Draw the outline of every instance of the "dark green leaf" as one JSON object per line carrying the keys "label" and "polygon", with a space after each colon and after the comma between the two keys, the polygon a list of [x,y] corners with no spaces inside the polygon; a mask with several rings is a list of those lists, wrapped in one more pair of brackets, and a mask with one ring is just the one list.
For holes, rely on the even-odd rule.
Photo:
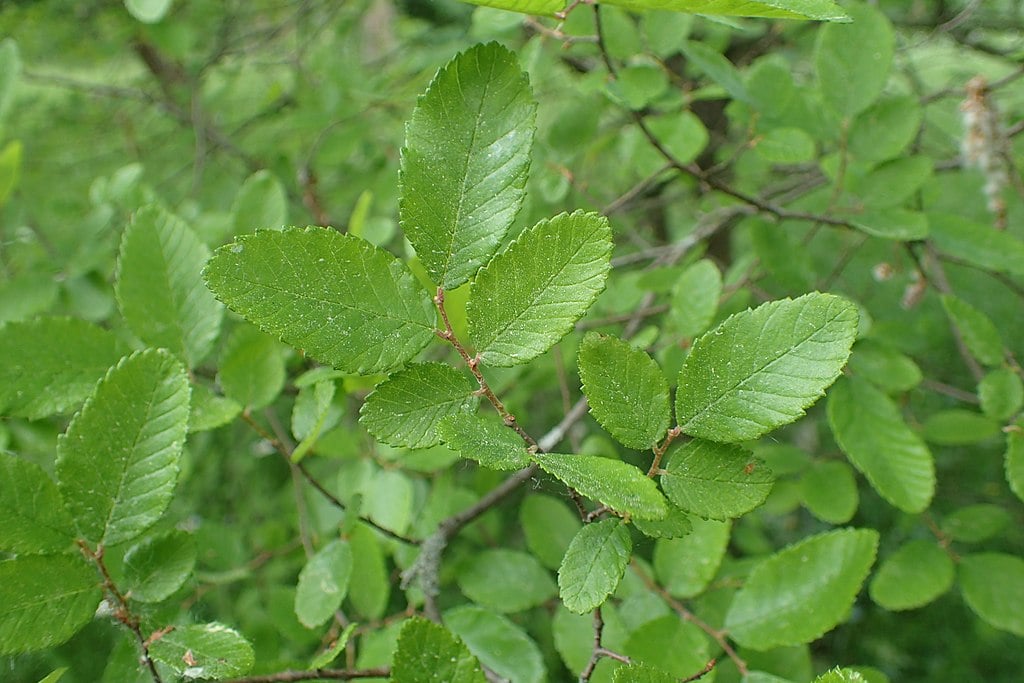
{"label": "dark green leaf", "polygon": [[447,364],[431,362],[411,365],[393,374],[369,395],[360,411],[360,422],[371,434],[384,443],[394,446],[413,448],[429,447],[441,442],[442,438],[436,431],[439,421],[446,417],[474,412],[479,402],[479,397],[474,393],[478,386],[462,373]]}
{"label": "dark green leaf", "polygon": [[235,197],[232,207],[234,229],[233,234],[249,233],[259,228],[280,229],[287,223],[287,197],[284,188],[278,179],[270,172],[264,169],[254,173],[246,179]]}
{"label": "dark green leaf", "polygon": [[567,609],[578,614],[584,614],[600,606],[617,587],[631,556],[632,542],[627,526],[620,519],[605,519],[585,526],[579,531],[568,548],[558,573],[559,594]]}
{"label": "dark green leaf", "polygon": [[56,553],[71,550],[75,535],[75,524],[65,507],[56,486],[46,473],[36,464],[10,455],[0,453],[0,518],[3,522],[0,526],[0,550],[19,554]]}
{"label": "dark green leaf", "polygon": [[485,467],[501,470],[514,470],[530,465],[525,443],[520,436],[499,420],[490,420],[475,414],[461,412],[442,418],[436,425],[436,435],[450,447],[458,451],[465,457],[475,460]]}
{"label": "dark green leaf", "polygon": [[838,376],[849,355],[856,334],[858,317],[856,307],[845,299],[827,294],[811,293],[797,299],[776,301],[734,315],[696,341],[680,372],[676,400],[676,420],[685,433],[712,441],[735,442],[756,438],[803,415],[805,409],[817,400]]}
{"label": "dark green leaf", "polygon": [[1009,432],[1007,436],[1007,444],[1004,459],[1005,476],[1011,489],[1018,498],[1024,501],[1024,434],[1018,426],[1016,431]]}
{"label": "dark green leaf", "polygon": [[930,236],[939,250],[954,258],[986,269],[1024,276],[1024,243],[1018,238],[1006,232],[993,230],[991,225],[972,222],[962,217],[945,213],[931,213],[928,218],[930,229]]}
{"label": "dark green leaf", "polygon": [[220,623],[210,623],[179,627],[157,639],[150,646],[150,654],[154,660],[168,667],[178,675],[190,679],[218,679],[242,676],[249,672],[254,665],[255,657],[252,645],[236,631]]}
{"label": "dark green leaf", "polygon": [[323,547],[308,560],[299,575],[295,596],[295,612],[300,622],[308,628],[315,628],[330,620],[339,608],[348,590],[353,561],[351,549],[347,541],[334,540]]}
{"label": "dark green leaf", "polygon": [[237,404],[255,410],[269,405],[282,390],[285,380],[285,366],[281,347],[275,339],[248,325],[244,325],[235,329],[223,347],[219,363],[218,381],[228,398]]}
{"label": "dark green leaf", "polygon": [[406,147],[402,150],[400,215],[402,227],[434,283],[451,290],[468,281],[492,256],[511,225],[523,201],[533,140],[536,109],[526,74],[522,73],[514,54],[496,43],[471,47],[440,71],[419,101],[407,130]]}
{"label": "dark green leaf", "polygon": [[728,611],[725,626],[735,640],[745,646],[761,650],[784,645],[794,645],[810,642],[833,628],[845,618],[875,558],[879,534],[872,530],[845,529],[812,536],[771,556],[757,565],[735,597]]}
{"label": "dark green leaf", "polygon": [[964,301],[950,294],[944,294],[942,298],[942,303],[951,321],[955,324],[971,354],[984,364],[991,366],[998,366],[1002,364],[1004,353],[1003,342],[998,329],[988,316]]}
{"label": "dark green leaf", "polygon": [[500,675],[520,683],[540,683],[546,680],[546,669],[540,652],[535,642],[515,625],[503,616],[477,606],[465,605],[444,612],[443,619],[445,626],[462,639],[472,653],[480,659],[481,663]]}
{"label": "dark green leaf", "polygon": [[[741,76],[735,67],[723,54],[704,42],[688,40],[682,43],[681,50],[688,60],[695,65],[713,81],[724,89],[732,99],[743,102],[750,102],[750,98],[747,92]],[[701,12],[706,13],[702,7]]]}
{"label": "dark green leaf", "polygon": [[803,503],[814,516],[830,524],[842,524],[848,522],[857,510],[859,498],[855,477],[851,468],[845,462],[835,461],[827,461],[815,465],[806,471],[799,482],[801,496]]}
{"label": "dark green leaf", "polygon": [[613,683],[676,683],[679,678],[654,667],[640,663],[631,663],[630,665],[616,669],[612,679]]}
{"label": "dark green leaf", "polygon": [[951,409],[932,414],[925,422],[923,433],[926,440],[932,443],[944,445],[960,445],[976,443],[999,435],[1001,431],[999,423],[981,414],[963,409]]}
{"label": "dark green leaf", "polygon": [[689,517],[682,510],[669,503],[668,514],[661,520],[644,520],[636,519],[632,520],[635,527],[645,535],[652,538],[680,538],[690,533],[693,527]]}
{"label": "dark green leaf", "polygon": [[828,403],[828,418],[833,433],[839,445],[855,467],[866,476],[873,487],[883,498],[905,512],[918,513],[927,508],[933,496],[935,487],[935,470],[932,456],[927,446],[905,423],[896,404],[884,394],[862,380],[850,378],[838,382],[832,391]]}
{"label": "dark green leaf", "polygon": [[602,457],[570,454],[540,453],[531,456],[543,469],[583,495],[606,505],[616,511],[641,519],[661,519],[667,514],[666,502],[654,482],[634,466],[621,461]]}
{"label": "dark green leaf", "polygon": [[774,479],[770,470],[749,451],[739,446],[695,439],[683,445],[671,449],[668,462],[661,477],[662,486],[669,499],[682,510],[707,518],[723,520],[740,516],[761,505],[770,493]]}
{"label": "dark green leaf", "polygon": [[1014,556],[998,553],[985,553],[963,557],[959,566],[959,580],[964,599],[973,611],[986,622],[997,628],[1024,637],[1024,560]]}
{"label": "dark green leaf", "polygon": [[73,420],[59,442],[56,469],[59,490],[83,537],[96,544],[111,545],[135,538],[158,520],[169,503],[178,477],[179,464],[187,429],[189,409],[189,386],[184,369],[178,361],[163,350],[148,350],[128,356],[111,369]]}
{"label": "dark green leaf", "polygon": [[929,604],[951,588],[954,580],[955,568],[949,554],[932,541],[912,540],[902,546],[882,563],[870,584],[871,599],[886,609],[895,611],[913,609]]}
{"label": "dark green leaf", "polygon": [[825,25],[819,33],[815,54],[815,61],[819,84],[824,101],[843,117],[851,117],[871,106],[881,93],[887,81],[895,48],[895,36],[891,24],[879,9],[858,2],[845,8],[853,19],[853,23]]}
{"label": "dark green leaf", "polygon": [[523,364],[542,354],[561,339],[584,314],[603,289],[610,268],[611,230],[607,220],[594,213],[574,212],[542,221],[522,234],[502,253],[496,256],[478,275],[472,286],[467,307],[470,335],[482,361],[490,365],[509,366]]}
{"label": "dark green leaf", "polygon": [[76,408],[89,395],[95,384],[123,354],[124,348],[113,333],[83,320],[64,318],[40,318],[32,321],[7,323],[0,328],[0,376],[0,408],[5,414],[37,419]]}
{"label": "dark green leaf", "polygon": [[387,563],[377,533],[364,523],[357,523],[351,531],[348,538],[352,554],[352,569],[349,585],[348,598],[357,613],[369,619],[377,619],[384,616],[391,590]]}
{"label": "dark green leaf", "polygon": [[571,542],[581,527],[581,522],[578,514],[570,510],[564,501],[544,495],[534,494],[526,497],[519,508],[519,518],[528,548],[542,564],[550,569],[558,569]]}
{"label": "dark green leaf", "polygon": [[477,659],[462,642],[442,626],[415,616],[403,625],[398,641],[392,666],[392,680],[407,683],[483,683],[487,680]]}
{"label": "dark green leaf", "polygon": [[867,340],[855,343],[849,366],[853,373],[867,380],[887,393],[907,391],[918,385],[922,379],[922,372],[913,360],[890,347]]}
{"label": "dark green leaf", "polygon": [[600,424],[614,437],[628,447],[641,450],[652,448],[666,434],[670,419],[668,384],[657,363],[643,352],[616,338],[590,332],[585,338],[579,351],[578,362],[583,392],[587,396],[591,412]]}
{"label": "dark green leaf", "polygon": [[95,569],[84,562],[80,555],[20,556],[0,562],[0,604],[4,605],[0,613],[0,654],[6,655],[36,650],[59,644],[67,640],[92,618],[101,599],[100,583]]}
{"label": "dark green leaf", "polygon": [[968,543],[975,543],[987,540],[1000,534],[1010,525],[1012,520],[1010,514],[1005,508],[992,504],[977,504],[957,509],[943,519],[941,526],[941,531],[953,540]]}
{"label": "dark green leaf", "polygon": [[533,555],[519,551],[496,549],[477,552],[462,567],[458,577],[458,583],[462,592],[474,602],[499,612],[518,612],[541,604],[557,595],[557,588],[549,573]]}
{"label": "dark green leaf", "polygon": [[150,205],[136,212],[122,236],[115,289],[121,311],[129,327],[136,336],[148,345],[166,348],[184,360],[189,367],[194,367],[208,355],[219,333],[224,308],[202,283],[201,272],[210,252],[182,220],[155,205]]}
{"label": "dark green leaf", "polygon": [[710,657],[709,642],[706,636],[695,624],[684,621],[674,614],[669,614],[648,621],[632,632],[624,647],[624,652],[635,662],[641,662],[671,673],[676,681],[690,677],[703,670]]}
{"label": "dark green leaf", "polygon": [[206,283],[228,306],[268,332],[301,349],[315,359],[348,372],[365,374],[389,370],[410,360],[434,337],[434,313],[429,298],[406,266],[386,252],[362,240],[323,228],[288,229],[282,232],[264,231],[238,238],[235,242],[217,250],[205,269]]}
{"label": "dark green leaf", "polygon": [[852,221],[856,227],[869,235],[889,239],[904,241],[921,240],[927,237],[929,233],[928,219],[923,213],[899,208],[871,209],[853,217]]}
{"label": "dark green leaf", "polygon": [[859,160],[869,162],[883,161],[898,156],[913,140],[918,131],[922,118],[922,109],[917,98],[907,95],[898,95],[880,99],[857,116],[850,129],[847,146],[850,154]]}
{"label": "dark green leaf", "polygon": [[129,597],[140,602],[159,602],[169,597],[182,586],[192,573],[196,562],[196,545],[193,535],[180,531],[174,531],[147,539],[129,549],[124,555],[124,566],[125,584]]}

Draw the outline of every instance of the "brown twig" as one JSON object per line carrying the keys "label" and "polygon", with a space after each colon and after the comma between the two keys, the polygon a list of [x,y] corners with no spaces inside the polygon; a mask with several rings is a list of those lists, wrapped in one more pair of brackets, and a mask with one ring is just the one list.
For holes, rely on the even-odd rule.
{"label": "brown twig", "polygon": [[390,667],[378,667],[369,669],[358,670],[344,669],[325,669],[286,671],[270,674],[238,678],[223,681],[222,683],[292,683],[301,681],[320,680],[326,679],[331,680],[351,680],[373,678],[388,678],[391,674]]}

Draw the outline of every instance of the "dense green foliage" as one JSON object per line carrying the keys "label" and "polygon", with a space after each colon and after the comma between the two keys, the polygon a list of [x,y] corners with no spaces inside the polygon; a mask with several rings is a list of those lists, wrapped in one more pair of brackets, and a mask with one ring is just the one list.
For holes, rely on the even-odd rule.
{"label": "dense green foliage", "polygon": [[926,1],[877,6],[853,0],[608,0],[600,4],[537,0],[175,3],[171,0],[40,1],[0,5],[0,114],[0,679],[18,681],[286,680],[728,682],[1016,681],[1024,667],[1024,237],[1022,13],[1015,2]]}

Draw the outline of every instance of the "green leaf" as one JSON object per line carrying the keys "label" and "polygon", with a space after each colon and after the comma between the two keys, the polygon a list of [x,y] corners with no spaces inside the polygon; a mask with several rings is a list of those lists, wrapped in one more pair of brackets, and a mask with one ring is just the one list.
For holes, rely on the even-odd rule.
{"label": "green leaf", "polygon": [[886,500],[907,513],[920,513],[928,507],[935,490],[935,468],[931,453],[926,445],[905,423],[896,404],[887,396],[862,380],[848,378],[838,382],[831,392],[827,407],[829,424],[838,444],[854,466],[867,477],[873,488]]}
{"label": "green leaf", "polygon": [[353,561],[351,549],[347,541],[335,540],[324,546],[308,560],[299,575],[295,596],[295,613],[302,624],[308,628],[315,628],[330,620],[339,608],[348,590]]}
{"label": "green leaf", "polygon": [[436,431],[437,423],[445,417],[474,412],[479,402],[479,397],[474,394],[478,386],[462,373],[446,364],[432,362],[411,365],[392,375],[368,396],[360,411],[360,422],[371,434],[384,443],[398,447],[421,448],[436,445],[442,440]]}
{"label": "green leaf", "polygon": [[887,393],[908,391],[918,385],[922,380],[922,372],[913,360],[892,348],[869,340],[862,340],[855,344],[849,365],[854,374],[867,380]]}
{"label": "green leaf", "polygon": [[189,427],[189,433],[207,431],[225,425],[234,419],[242,410],[242,406],[232,399],[217,395],[209,388],[203,385],[193,384],[190,408]]}
{"label": "green leaf", "polygon": [[668,513],[663,519],[655,520],[644,520],[636,519],[632,520],[635,527],[645,535],[652,538],[680,538],[690,533],[693,527],[689,517],[681,510],[673,505],[669,504]]}
{"label": "green leaf", "polygon": [[982,619],[994,627],[1024,637],[1024,559],[1000,553],[984,553],[963,557],[959,565],[959,581],[964,598],[970,608]]}
{"label": "green leaf", "polygon": [[1004,353],[1003,342],[998,329],[988,316],[964,301],[950,294],[944,294],[941,298],[943,306],[950,319],[960,332],[964,342],[973,356],[983,363],[990,366],[998,366],[1002,364]]}
{"label": "green leaf", "polygon": [[848,357],[857,332],[858,316],[856,307],[845,299],[827,294],[811,293],[794,300],[774,301],[734,315],[696,341],[679,374],[676,402],[676,419],[684,433],[711,441],[734,442],[753,439],[799,418],[837,378]]}
{"label": "green leaf", "polygon": [[934,162],[931,158],[923,155],[912,155],[884,162],[865,175],[852,178],[848,189],[865,203],[874,208],[888,208],[900,206],[932,178]]}
{"label": "green leaf", "polygon": [[559,594],[567,609],[578,614],[584,614],[600,606],[617,587],[629,562],[632,551],[632,543],[628,528],[620,519],[605,519],[585,526],[578,532],[569,546],[560,567],[558,575]]}
{"label": "green leaf", "polygon": [[716,574],[725,554],[731,532],[731,523],[712,520],[693,519],[691,533],[681,538],[669,539],[660,539],[656,542],[653,557],[653,565],[659,581],[671,595],[682,598],[693,597],[703,592]]}
{"label": "green leaf", "polygon": [[248,325],[242,325],[234,330],[222,349],[219,366],[218,381],[229,399],[252,410],[260,409],[270,404],[282,390],[285,379],[285,367],[279,343],[271,337]]}
{"label": "green leaf", "polygon": [[844,524],[852,518],[858,508],[859,496],[853,471],[845,462],[835,461],[828,461],[816,464],[805,472],[799,482],[801,499],[806,508],[818,519],[831,524]]}
{"label": "green leaf", "polygon": [[713,262],[706,258],[688,267],[679,277],[672,290],[667,323],[672,332],[684,338],[691,338],[705,331],[714,319],[723,287],[722,276]]}
{"label": "green leaf", "polygon": [[558,569],[571,542],[575,537],[582,524],[578,515],[569,509],[564,501],[544,495],[534,494],[526,497],[519,508],[519,519],[525,538],[527,547],[543,565],[551,569]]}
{"label": "green leaf", "polygon": [[200,276],[210,252],[182,220],[155,205],[150,205],[139,210],[132,219],[122,236],[115,290],[122,314],[128,326],[136,336],[148,345],[166,348],[183,359],[189,367],[194,367],[208,355],[219,333],[224,309],[203,284]]}
{"label": "green leaf", "polygon": [[994,230],[991,225],[973,222],[962,217],[943,213],[930,213],[928,217],[931,238],[938,249],[951,257],[985,269],[1024,276],[1024,241],[1006,232]]}
{"label": "green leaf", "polygon": [[0,562],[0,604],[4,605],[0,613],[0,656],[37,650],[63,643],[91,620],[101,599],[100,583],[95,569],[84,562],[80,555],[42,555],[38,556],[22,556]]}
{"label": "green leaf", "polygon": [[391,679],[405,683],[483,683],[487,680],[478,660],[461,641],[442,626],[415,616],[403,624],[393,659]]}
{"label": "green leaf", "polygon": [[353,622],[348,624],[330,646],[330,647],[315,657],[312,661],[309,668],[312,670],[322,669],[328,667],[346,647],[351,636],[357,627],[357,623]]}
{"label": "green leaf", "polygon": [[1005,475],[1010,488],[1018,498],[1024,501],[1024,434],[1018,426],[1017,431],[1012,431],[1007,434],[1007,444],[1004,459],[1004,465]]}
{"label": "green leaf", "polygon": [[474,602],[499,612],[518,612],[541,604],[557,595],[557,588],[549,573],[533,555],[524,552],[504,549],[493,549],[475,553],[461,568],[457,578],[458,584],[463,593]]}
{"label": "green leaf", "polygon": [[[710,139],[709,133],[701,120],[692,111],[684,110],[683,111],[671,112],[645,118],[650,129],[677,161],[683,164],[693,162],[706,147]],[[663,165],[662,156],[652,153],[651,171],[652,173]],[[639,165],[644,156],[639,156],[635,162]],[[640,148],[636,151],[640,155]]]}
{"label": "green leaf", "polygon": [[[702,71],[713,81],[724,89],[733,100],[750,103],[751,99],[747,92],[740,73],[722,53],[705,43],[691,40],[682,42],[681,50],[688,60]],[[705,12],[702,8],[700,13],[713,14],[716,12]]]}
{"label": "green leaf", "polygon": [[627,666],[616,669],[612,679],[613,683],[676,683],[678,678],[657,668],[641,663],[632,663]]}
{"label": "green leaf", "polygon": [[951,409],[932,414],[925,420],[923,434],[925,439],[932,443],[944,445],[960,445],[977,443],[998,435],[1001,431],[999,423],[981,414],[963,409]]}
{"label": "green leaf", "polygon": [[819,676],[815,679],[814,683],[868,683],[868,679],[858,672],[852,669],[846,668],[835,668]]}
{"label": "green leaf", "polygon": [[6,415],[37,419],[78,407],[105,373],[123,354],[124,349],[113,333],[83,320],[67,318],[41,318],[24,322],[11,322],[0,327],[0,371],[0,407]]}
{"label": "green leaf", "polygon": [[17,44],[13,38],[6,38],[0,42],[0,121],[4,118],[12,100],[16,84],[20,78],[22,70],[22,65]]}
{"label": "green leaf", "polygon": [[941,525],[942,532],[953,540],[968,543],[978,543],[995,537],[1003,532],[1012,522],[1010,514],[1005,508],[991,504],[976,504],[957,509],[944,518]]}
{"label": "green leaf", "polygon": [[533,640],[506,618],[480,607],[465,605],[447,611],[443,616],[444,624],[462,640],[483,665],[503,677],[522,683],[540,683],[546,680],[546,669],[539,649]]}
{"label": "green leaf", "polygon": [[594,213],[575,212],[544,220],[522,234],[502,253],[496,256],[478,275],[472,286],[467,307],[470,335],[482,362],[497,366],[511,366],[525,363],[542,354],[562,338],[584,314],[604,287],[609,270],[612,244],[611,229],[606,219]]}
{"label": "green leaf", "polygon": [[692,677],[704,668],[710,658],[709,643],[708,638],[695,624],[684,621],[673,613],[648,620],[631,633],[623,651],[635,662],[642,662],[671,673],[676,681]]}
{"label": "green leaf", "polygon": [[819,85],[825,103],[844,117],[851,117],[871,106],[881,93],[888,79],[895,48],[895,35],[891,24],[880,10],[862,3],[851,4],[845,7],[854,22],[842,25],[825,25],[819,33],[815,53],[815,62]]}
{"label": "green leaf", "polygon": [[461,0],[465,2],[476,5],[536,15],[553,16],[565,8],[565,0]]}
{"label": "green leaf", "polygon": [[923,213],[899,208],[884,209],[866,211],[852,218],[852,222],[860,230],[872,236],[895,240],[906,241],[921,240],[927,237],[929,233],[928,219]]}
{"label": "green leaf", "polygon": [[369,619],[378,619],[385,614],[391,589],[386,561],[377,533],[364,523],[357,523],[348,535],[352,554],[352,569],[349,585],[348,598],[357,613]]}
{"label": "green leaf", "polygon": [[336,424],[340,418],[342,411],[340,407],[335,408],[333,401],[337,386],[332,380],[316,382],[300,388],[292,412],[292,434],[301,441],[296,446],[291,456],[292,462],[299,462],[315,444],[323,432]]}
{"label": "green leaf", "polygon": [[589,332],[584,339],[579,351],[578,362],[583,391],[588,400],[591,413],[612,436],[628,447],[640,450],[652,448],[665,434],[669,426],[670,412],[668,383],[657,364],[645,353],[614,337]]}
{"label": "green leaf", "polygon": [[917,98],[909,95],[897,95],[879,99],[872,106],[858,114],[850,128],[847,145],[849,152],[855,159],[866,162],[877,162],[897,157],[913,140],[919,130],[923,114]]}
{"label": "green leaf", "polygon": [[739,446],[696,439],[670,450],[668,462],[661,476],[662,487],[669,500],[684,511],[706,518],[721,520],[738,517],[761,505],[771,491],[774,479],[770,470],[749,451]]}
{"label": "green leaf", "polygon": [[137,20],[146,24],[153,24],[162,20],[170,9],[173,0],[124,0],[125,7],[132,16]]}
{"label": "green leaf", "polygon": [[[831,21],[844,21],[848,18],[832,0],[609,0],[604,4],[617,5],[634,11],[663,10],[697,13],[710,16],[744,16],[774,18],[813,19]],[[462,0],[474,4],[533,14],[551,15],[564,9],[567,0]]]}
{"label": "green leaf", "polygon": [[242,676],[248,673],[254,665],[255,657],[252,645],[236,631],[220,623],[209,623],[179,627],[157,639],[150,646],[150,655],[156,661],[168,667],[177,675],[189,679],[218,679]]}
{"label": "green leaf", "polygon": [[18,554],[56,553],[71,550],[75,535],[75,524],[60,497],[57,487],[46,473],[37,464],[0,452],[0,518],[3,522],[0,526],[0,550]]}
{"label": "green leaf", "polygon": [[790,127],[783,127],[770,129],[756,140],[754,150],[761,157],[769,162],[785,164],[796,164],[812,161],[815,156],[815,143],[813,138],[800,128]]}
{"label": "green leaf", "polygon": [[659,519],[667,515],[667,506],[655,483],[634,466],[624,462],[602,457],[570,454],[538,453],[531,456],[543,469],[583,495],[606,505],[614,510],[641,519]]}
{"label": "green leaf", "polygon": [[402,227],[434,283],[451,290],[468,281],[492,257],[522,205],[530,162],[537,108],[526,75],[520,70],[515,54],[495,42],[470,48],[440,70],[417,105],[407,129],[406,146],[402,149],[400,214]]}
{"label": "green leaf", "polygon": [[919,608],[932,602],[951,588],[954,580],[955,568],[949,554],[932,541],[924,540],[912,540],[902,546],[882,563],[870,584],[869,590],[872,600],[886,609],[896,611]]}
{"label": "green leaf", "polygon": [[69,667],[62,667],[57,669],[56,669],[49,674],[44,677],[45,678],[40,679],[38,683],[57,683],[63,676],[67,671]]}
{"label": "green leaf", "polygon": [[461,412],[443,417],[436,425],[436,435],[450,447],[460,452],[464,457],[473,459],[488,468],[502,470],[515,470],[528,466],[530,462],[524,441],[511,429],[499,421],[487,419],[479,415]]}
{"label": "green leaf", "polygon": [[176,530],[164,534],[146,539],[128,550],[124,557],[125,588],[132,599],[141,602],[159,602],[171,596],[182,586],[192,573],[196,562],[197,551],[194,535]]}
{"label": "green leaf", "polygon": [[434,312],[425,292],[405,265],[386,252],[362,240],[323,228],[289,229],[282,231],[260,231],[218,249],[204,270],[208,285],[223,302],[258,326],[297,347],[319,361],[351,373],[366,374],[389,370],[410,360],[434,337]]}
{"label": "green leaf", "polygon": [[362,489],[365,511],[369,518],[385,528],[398,533],[404,533],[412,520],[414,488],[410,479],[400,471],[392,470],[381,470]]}
{"label": "green leaf", "polygon": [[110,370],[80,411],[73,419],[59,442],[56,469],[59,490],[83,538],[96,544],[111,545],[130,540],[141,534],[160,518],[170,501],[177,481],[180,460],[187,429],[189,409],[189,386],[184,369],[178,361],[163,350],[146,350],[127,357]]}
{"label": "green leaf", "polygon": [[1024,404],[1024,385],[1019,374],[1008,368],[1000,368],[990,372],[979,382],[978,391],[982,412],[986,415],[997,420],[1006,420],[1020,411]]}
{"label": "green leaf", "polygon": [[231,210],[233,216],[234,234],[248,233],[260,228],[279,230],[287,223],[287,197],[284,188],[278,179],[269,171],[264,169],[256,172],[247,178],[236,195]]}
{"label": "green leaf", "polygon": [[20,141],[16,140],[7,143],[0,151],[0,207],[6,203],[17,186],[20,178],[22,165],[23,147]]}
{"label": "green leaf", "polygon": [[785,645],[794,645],[811,642],[836,626],[846,617],[875,558],[879,534],[872,530],[845,529],[812,536],[769,557],[756,566],[734,598],[726,617],[725,626],[734,640],[744,646],[762,650]]}

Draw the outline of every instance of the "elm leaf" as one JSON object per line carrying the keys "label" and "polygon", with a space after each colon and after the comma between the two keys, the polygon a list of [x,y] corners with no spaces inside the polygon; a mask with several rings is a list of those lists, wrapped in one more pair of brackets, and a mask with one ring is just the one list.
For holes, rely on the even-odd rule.
{"label": "elm leaf", "polygon": [[578,614],[587,613],[599,606],[615,591],[629,562],[632,551],[632,541],[627,527],[620,519],[605,519],[585,526],[574,537],[567,550],[558,573],[559,594],[567,609]]}

